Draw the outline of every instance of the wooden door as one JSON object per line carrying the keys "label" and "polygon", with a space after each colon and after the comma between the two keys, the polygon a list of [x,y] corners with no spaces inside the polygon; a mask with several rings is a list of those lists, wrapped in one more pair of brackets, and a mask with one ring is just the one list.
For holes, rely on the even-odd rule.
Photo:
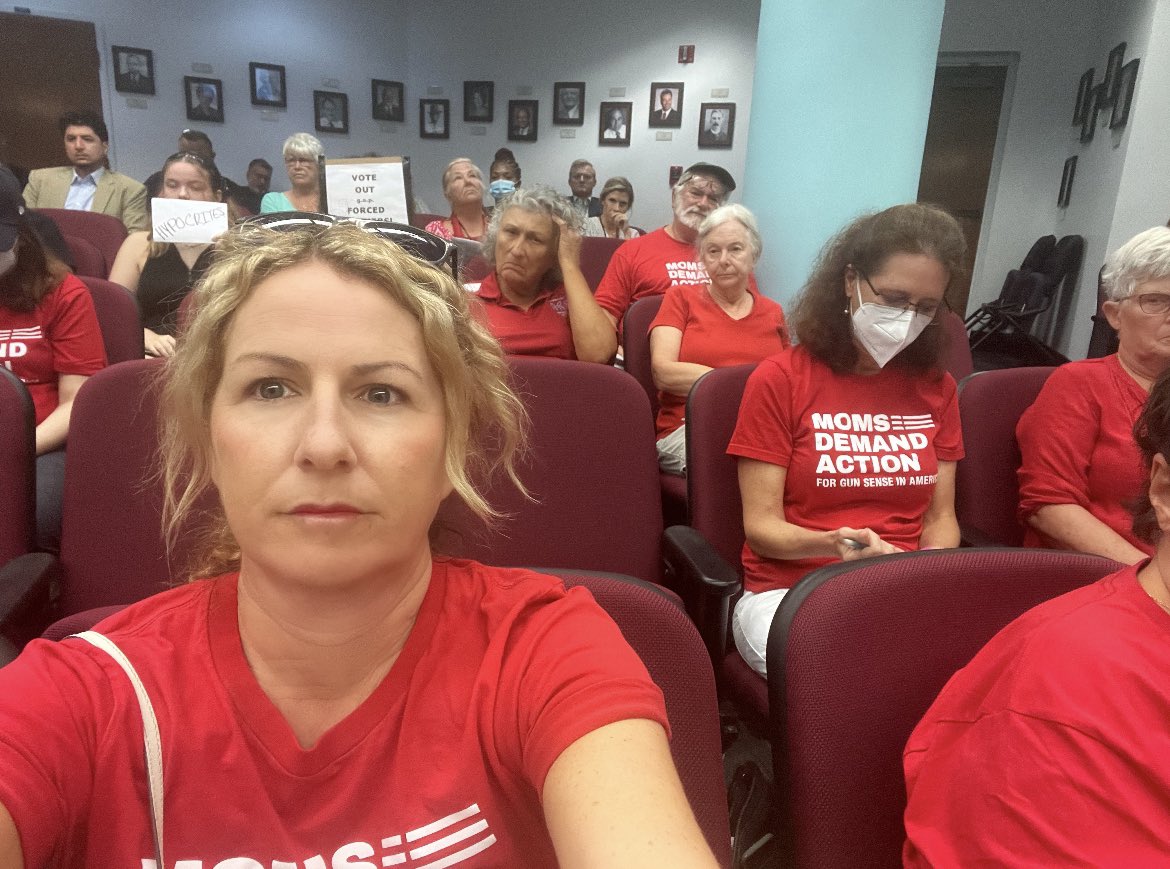
{"label": "wooden door", "polygon": [[937,68],[917,200],[944,206],[959,219],[968,243],[967,273],[962,280],[953,282],[948,299],[953,308],[964,317],[970,290],[970,276],[974,265],[995,148],[1007,70],[1006,66],[961,65]]}
{"label": "wooden door", "polygon": [[58,123],[61,115],[70,110],[89,110],[102,114],[99,61],[94,23],[11,13],[0,13],[0,97],[0,162],[25,170],[66,164],[63,141]]}

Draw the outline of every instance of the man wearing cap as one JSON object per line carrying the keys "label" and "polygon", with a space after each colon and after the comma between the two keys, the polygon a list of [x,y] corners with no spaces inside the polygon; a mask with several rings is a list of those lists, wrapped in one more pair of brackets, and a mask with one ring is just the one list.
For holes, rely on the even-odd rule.
{"label": "man wearing cap", "polygon": [[705,217],[725,202],[736,185],[730,173],[722,167],[707,163],[696,163],[686,170],[672,189],[673,221],[666,226],[624,243],[616,250],[595,293],[596,300],[607,314],[614,327],[614,349],[616,353],[618,324],[631,304],[642,297],[664,294],[670,286],[682,284],[707,284],[708,277],[698,258],[695,246],[699,227]]}
{"label": "man wearing cap", "polygon": [[108,132],[105,124],[96,114],[89,112],[71,112],[62,117],[60,122],[66,153],[72,166],[32,170],[23,194],[28,208],[58,208],[105,213],[120,219],[129,231],[149,229],[146,208],[146,189],[140,182],[107,168]]}

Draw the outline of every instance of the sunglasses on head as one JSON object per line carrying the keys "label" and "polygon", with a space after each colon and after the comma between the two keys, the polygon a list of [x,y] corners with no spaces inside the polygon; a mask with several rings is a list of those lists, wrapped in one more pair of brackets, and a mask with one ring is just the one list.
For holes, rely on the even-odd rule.
{"label": "sunglasses on head", "polygon": [[409,225],[382,220],[342,217],[321,213],[294,211],[259,214],[241,220],[242,225],[258,226],[277,231],[291,231],[307,229],[323,229],[340,224],[352,224],[366,232],[391,242],[417,258],[437,267],[449,266],[452,275],[458,275],[458,253],[455,245],[435,235]]}

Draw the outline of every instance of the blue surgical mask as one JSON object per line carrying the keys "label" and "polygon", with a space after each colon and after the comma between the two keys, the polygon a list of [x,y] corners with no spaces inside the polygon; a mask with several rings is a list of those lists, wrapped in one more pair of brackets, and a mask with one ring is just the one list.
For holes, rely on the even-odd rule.
{"label": "blue surgical mask", "polygon": [[515,183],[509,179],[497,179],[490,182],[489,191],[497,203],[502,199],[515,191],[516,187]]}

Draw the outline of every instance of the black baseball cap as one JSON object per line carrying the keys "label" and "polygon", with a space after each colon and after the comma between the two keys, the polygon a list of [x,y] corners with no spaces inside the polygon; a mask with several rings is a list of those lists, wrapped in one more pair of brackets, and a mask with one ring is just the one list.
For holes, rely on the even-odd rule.
{"label": "black baseball cap", "polygon": [[13,173],[6,167],[0,165],[0,251],[6,252],[12,249],[15,243],[19,227],[23,221],[24,203],[19,184]]}
{"label": "black baseball cap", "polygon": [[736,184],[731,174],[723,167],[705,162],[699,162],[692,165],[686,169],[684,174],[700,174],[715,178],[724,186],[727,193],[733,192],[736,188]]}

